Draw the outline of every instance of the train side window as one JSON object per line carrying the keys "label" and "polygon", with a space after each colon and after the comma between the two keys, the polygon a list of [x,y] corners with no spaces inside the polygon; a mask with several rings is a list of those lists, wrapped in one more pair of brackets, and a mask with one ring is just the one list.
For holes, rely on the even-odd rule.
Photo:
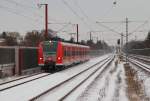
{"label": "train side window", "polygon": [[71,57],[71,53],[69,48],[67,52],[69,57],[70,55]]}
{"label": "train side window", "polygon": [[77,51],[75,47],[75,57],[77,55]]}
{"label": "train side window", "polygon": [[72,50],[72,56],[74,56],[74,50]]}
{"label": "train side window", "polygon": [[68,48],[67,52],[67,56],[68,56],[72,55],[70,53],[70,49]]}
{"label": "train side window", "polygon": [[65,47],[64,52],[64,56],[67,56],[67,49]]}

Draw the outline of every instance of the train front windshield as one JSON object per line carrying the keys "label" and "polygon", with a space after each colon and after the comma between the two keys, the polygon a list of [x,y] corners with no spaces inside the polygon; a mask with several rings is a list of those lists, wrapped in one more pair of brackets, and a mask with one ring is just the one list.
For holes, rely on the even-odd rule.
{"label": "train front windshield", "polygon": [[55,55],[57,50],[57,42],[53,41],[47,41],[43,43],[43,52],[47,55]]}

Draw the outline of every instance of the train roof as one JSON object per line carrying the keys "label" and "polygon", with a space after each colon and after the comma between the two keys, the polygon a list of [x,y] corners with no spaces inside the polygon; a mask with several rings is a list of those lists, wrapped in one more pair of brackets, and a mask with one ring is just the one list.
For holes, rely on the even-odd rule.
{"label": "train roof", "polygon": [[[72,43],[65,42],[59,41],[51,41],[54,42],[61,42],[63,44],[61,45],[70,46],[81,47],[85,48],[89,48],[89,46],[83,45]],[[44,42],[48,42],[50,41],[46,41]]]}
{"label": "train roof", "polygon": [[85,48],[89,48],[89,46],[77,44],[64,42],[60,42],[64,45],[69,46],[81,47]]}

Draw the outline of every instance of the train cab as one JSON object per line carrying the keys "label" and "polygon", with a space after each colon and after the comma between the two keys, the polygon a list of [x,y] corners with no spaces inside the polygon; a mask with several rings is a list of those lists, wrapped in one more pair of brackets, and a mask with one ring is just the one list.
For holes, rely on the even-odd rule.
{"label": "train cab", "polygon": [[48,70],[53,69],[64,67],[72,64],[73,64],[81,62],[88,60],[89,57],[88,56],[89,47],[87,46],[76,44],[69,43],[58,41],[44,41],[39,44],[38,57],[38,62],[39,66],[42,66],[42,69],[50,71]]}

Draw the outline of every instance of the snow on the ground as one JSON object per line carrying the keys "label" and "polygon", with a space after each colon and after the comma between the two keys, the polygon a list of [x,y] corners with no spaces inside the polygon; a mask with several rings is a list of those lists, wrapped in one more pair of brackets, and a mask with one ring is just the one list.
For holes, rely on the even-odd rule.
{"label": "snow on the ground", "polygon": [[150,73],[146,72],[141,69],[137,68],[136,66],[132,65],[132,66],[136,71],[137,76],[139,81],[143,84],[143,86],[145,93],[146,97],[150,98]]}
{"label": "snow on the ground", "polygon": [[[134,59],[130,59],[131,61],[142,65],[143,66],[148,67],[146,68],[145,68],[146,70],[150,72],[150,70],[149,71],[150,68],[150,65],[143,63]],[[147,68],[149,68],[148,70]]]}
{"label": "snow on the ground", "polygon": [[[126,85],[127,87],[125,79],[126,78],[125,76],[125,72],[123,67],[123,63],[119,64],[118,65],[116,69],[114,62],[104,74],[103,72],[103,75],[99,77],[85,89],[81,95],[75,100],[78,101],[128,101],[128,99],[126,95]],[[71,101],[73,101],[72,98]]]}
{"label": "snow on the ground", "polygon": [[24,77],[26,76],[13,76],[11,77],[1,78],[0,81],[0,83],[8,82],[9,81],[17,79]]}
{"label": "snow on the ground", "polygon": [[0,86],[0,90],[11,86],[19,84],[23,82],[29,81],[30,80],[35,79],[48,74],[49,73],[40,73],[42,74],[35,75],[31,77],[26,78],[16,81],[5,84]]}
{"label": "snow on the ground", "polygon": [[150,99],[150,76],[146,78],[144,82],[145,90],[145,92],[148,98],[149,97]]}
{"label": "snow on the ground", "polygon": [[109,56],[110,54],[109,55],[105,55],[100,57],[95,58],[87,62],[73,67],[57,73],[55,73],[49,76],[45,77],[41,79],[36,80],[31,82],[26,83],[26,84],[15,87],[4,91],[0,93],[0,99],[2,99],[4,101],[26,101],[31,98],[37,95],[51,87],[53,87],[53,86],[58,84],[63,81],[79,72],[80,71],[82,71],[87,68],[101,60]]}
{"label": "snow on the ground", "polygon": [[128,101],[128,99],[126,95],[126,88],[127,84],[126,86],[125,76],[125,72],[123,66],[123,64],[118,64],[117,69],[114,73],[108,75],[109,84],[106,91],[106,96],[105,96],[103,101]]}
{"label": "snow on the ground", "polygon": [[[96,72],[102,72],[102,71],[105,67],[106,64],[102,66],[101,65],[106,61],[104,61],[99,64],[95,66],[89,70],[76,77],[72,80],[64,84],[52,91],[44,95],[42,98],[38,99],[38,101],[48,101],[50,99],[53,101],[60,101],[58,100],[62,97],[74,88],[84,80],[91,74],[96,70],[98,69],[96,68],[102,67]],[[69,99],[69,101],[74,101],[71,99],[73,98]],[[97,74],[98,76],[98,73]]]}

